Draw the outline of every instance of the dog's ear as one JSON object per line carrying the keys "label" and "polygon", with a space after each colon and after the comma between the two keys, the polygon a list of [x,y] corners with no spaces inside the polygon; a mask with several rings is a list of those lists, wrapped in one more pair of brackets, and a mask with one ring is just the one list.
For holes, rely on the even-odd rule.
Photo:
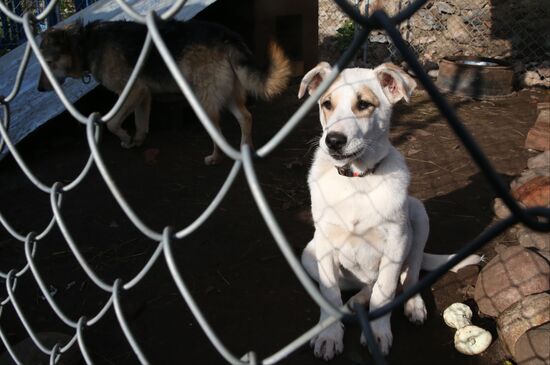
{"label": "dog's ear", "polygon": [[391,63],[385,63],[374,69],[374,71],[381,85],[383,90],[389,101],[393,104],[404,98],[406,102],[409,102],[413,91],[417,86],[416,81],[403,70]]}
{"label": "dog's ear", "polygon": [[301,82],[299,91],[298,98],[302,98],[305,94],[306,88],[310,95],[316,90],[319,85],[330,72],[331,68],[330,64],[326,62],[322,62],[308,72],[303,78]]}
{"label": "dog's ear", "polygon": [[63,28],[69,35],[78,37],[81,33],[83,29],[84,26],[83,21],[80,17],[76,21],[67,25]]}
{"label": "dog's ear", "polygon": [[79,28],[83,26],[83,22],[82,18],[79,18],[73,22],[68,24],[63,27],[63,29],[68,30],[73,30]]}

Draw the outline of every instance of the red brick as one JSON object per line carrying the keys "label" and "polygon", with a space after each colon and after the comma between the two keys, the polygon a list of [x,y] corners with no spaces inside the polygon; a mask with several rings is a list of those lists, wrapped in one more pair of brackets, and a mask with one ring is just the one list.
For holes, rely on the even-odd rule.
{"label": "red brick", "polygon": [[525,143],[525,147],[531,149],[542,151],[550,150],[550,133],[547,128],[545,129],[541,129],[534,127],[529,130]]}
{"label": "red brick", "polygon": [[550,322],[544,325],[530,330],[520,336],[515,345],[515,359],[518,365],[527,365],[550,364]]}
{"label": "red brick", "polygon": [[516,351],[520,349],[520,353],[524,353],[523,348],[516,346],[519,338],[529,330],[550,321],[550,294],[542,292],[538,294],[526,296],[520,301],[510,307],[502,313],[497,320],[497,328],[499,337],[503,342],[505,350],[513,356],[516,357]]}
{"label": "red brick", "polygon": [[537,128],[549,131],[550,127],[550,109],[545,109],[539,111],[537,119],[534,126]]}
{"label": "red brick", "polygon": [[486,315],[495,317],[512,305],[528,295],[544,292],[550,289],[549,277],[550,273],[550,267],[547,261],[537,254],[519,246],[512,246],[502,252],[490,261],[482,270],[477,279],[474,296],[480,312]]}
{"label": "red brick", "polygon": [[550,176],[537,176],[512,191],[513,196],[519,201],[527,207],[540,206],[550,206]]}

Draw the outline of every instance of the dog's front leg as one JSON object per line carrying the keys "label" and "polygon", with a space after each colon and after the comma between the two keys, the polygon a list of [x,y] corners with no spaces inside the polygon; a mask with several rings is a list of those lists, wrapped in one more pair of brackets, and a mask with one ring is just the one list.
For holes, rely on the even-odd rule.
{"label": "dog's front leg", "polygon": [[[378,277],[374,285],[370,302],[370,310],[371,312],[379,308],[392,301],[395,295],[402,267],[409,245],[407,233],[407,224],[391,223],[386,226],[387,237],[386,244],[380,264]],[[372,322],[372,328],[374,336],[378,342],[381,352],[387,356],[393,340],[390,321],[391,313],[390,313]],[[361,343],[366,345],[366,338],[361,336]]]}
{"label": "dog's front leg", "polygon": [[143,90],[142,98],[139,104],[135,110],[135,125],[136,129],[135,134],[133,141],[134,146],[141,146],[145,140],[146,137],[149,131],[149,122],[152,98],[149,90]]}
{"label": "dog's front leg", "polygon": [[[118,111],[107,123],[107,129],[120,138],[122,147],[126,148],[130,148],[134,146],[132,138],[122,126],[125,119],[139,106],[144,94],[148,90],[136,84],[127,97]],[[146,114],[142,113],[141,117],[144,118]],[[138,130],[141,128],[136,124]],[[142,112],[149,111],[144,109]],[[146,116],[148,119],[149,115]]]}
{"label": "dog's front leg", "polygon": [[[319,284],[320,290],[325,299],[336,307],[342,307],[342,300],[338,283],[338,265],[334,247],[328,236],[317,229],[314,236],[315,244],[315,255],[318,261]],[[344,330],[342,322],[338,321],[327,328],[311,340],[311,344],[314,349],[314,355],[328,361],[336,355],[343,351],[343,338]],[[320,322],[330,317],[321,307]]]}

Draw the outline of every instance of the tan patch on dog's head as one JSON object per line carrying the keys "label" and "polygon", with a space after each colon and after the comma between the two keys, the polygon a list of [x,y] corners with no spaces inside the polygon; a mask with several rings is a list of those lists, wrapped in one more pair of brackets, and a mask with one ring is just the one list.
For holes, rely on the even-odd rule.
{"label": "tan patch on dog's head", "polygon": [[[67,77],[81,77],[83,72],[79,55],[75,54],[75,50],[78,42],[74,35],[78,25],[75,25],[69,28],[58,29],[52,28],[44,32],[40,47],[41,52],[48,66],[60,84]],[[50,90],[53,88],[46,75],[42,71],[39,82],[39,90]]]}
{"label": "tan patch on dog's head", "polygon": [[363,118],[371,116],[375,109],[375,108],[379,106],[379,102],[378,98],[372,90],[368,86],[362,85],[357,91],[357,100],[353,103],[352,109],[355,115],[359,118]]}
{"label": "tan patch on dog's head", "polygon": [[42,41],[40,45],[40,49],[44,57],[48,60],[56,60],[59,56],[71,53],[72,46],[69,33],[64,29],[50,29],[44,33]]}
{"label": "tan patch on dog's head", "polygon": [[[69,73],[73,66],[73,62],[71,52],[71,42],[66,30],[62,29],[56,29],[52,28],[44,33],[40,48],[42,54],[49,68],[59,83],[63,83],[65,77],[69,76]],[[52,84],[43,71],[41,71],[38,85],[38,89],[42,91],[52,90],[53,88]]]}
{"label": "tan patch on dog's head", "polygon": [[[359,118],[363,118],[370,117],[374,111],[379,105],[379,99],[369,87],[365,85],[361,85],[355,89],[355,86],[347,85],[344,82],[341,76],[338,76],[334,83],[320,99],[319,104],[326,120],[330,119],[333,112],[337,107],[340,99],[352,96],[351,105],[351,111]],[[341,91],[350,86],[353,90],[353,94],[350,94],[349,90],[346,90],[345,95]]]}
{"label": "tan patch on dog's head", "polygon": [[[62,84],[66,77],[80,78],[84,73],[84,64],[82,48],[83,46],[82,41],[85,28],[81,19],[80,19],[62,28],[51,28],[43,33],[40,48],[42,54],[50,70],[54,75],[58,83]],[[45,91],[53,88],[49,80],[42,71],[39,82],[39,90]]]}
{"label": "tan patch on dog's head", "polygon": [[320,109],[324,115],[325,119],[323,120],[328,120],[332,114],[336,107],[340,99],[339,93],[337,91],[342,85],[342,79],[340,74],[334,81],[327,91],[323,94],[319,100]]}

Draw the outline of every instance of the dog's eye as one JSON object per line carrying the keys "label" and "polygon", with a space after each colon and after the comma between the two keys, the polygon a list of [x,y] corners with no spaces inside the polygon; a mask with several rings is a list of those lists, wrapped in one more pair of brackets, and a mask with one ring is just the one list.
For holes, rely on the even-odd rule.
{"label": "dog's eye", "polygon": [[359,100],[357,104],[357,105],[358,110],[363,110],[367,109],[372,106],[372,104],[368,102],[363,100]]}
{"label": "dog's eye", "polygon": [[328,109],[326,110],[331,110],[332,108],[332,104],[330,100],[327,100],[325,101],[321,104],[323,108]]}

